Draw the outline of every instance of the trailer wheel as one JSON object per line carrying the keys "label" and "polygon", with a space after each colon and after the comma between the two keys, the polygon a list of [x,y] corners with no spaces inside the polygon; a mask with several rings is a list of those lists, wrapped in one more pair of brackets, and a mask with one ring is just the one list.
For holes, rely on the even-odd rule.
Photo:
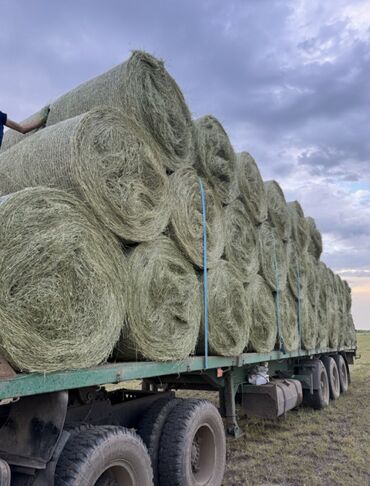
{"label": "trailer wheel", "polygon": [[122,427],[110,426],[98,426],[71,436],[66,445],[57,464],[55,476],[55,486],[152,486],[152,470],[148,453],[144,444],[136,434]]}
{"label": "trailer wheel", "polygon": [[334,359],[338,369],[340,384],[340,390],[343,395],[347,392],[349,384],[349,377],[347,365],[342,355],[338,354],[334,356]]}
{"label": "trailer wheel", "polygon": [[321,410],[329,405],[329,400],[330,396],[328,376],[324,365],[321,360],[317,360],[317,365],[313,369],[313,373],[316,373],[316,378],[319,384],[319,389],[313,390],[313,394],[310,393],[310,390],[306,389],[304,391],[304,404],[317,410]]}
{"label": "trailer wheel", "polygon": [[333,357],[327,356],[323,356],[321,359],[324,365],[327,372],[329,384],[330,399],[335,400],[339,398],[340,394],[340,381],[339,372],[335,361]]}
{"label": "trailer wheel", "polygon": [[154,402],[148,409],[139,423],[137,431],[147,447],[151,460],[153,470],[154,486],[158,486],[159,484],[158,472],[159,450],[160,439],[161,437],[164,425],[169,414],[178,403],[181,402],[181,399],[171,398],[161,398]]}
{"label": "trailer wheel", "polygon": [[226,449],[226,441],[223,423],[220,415],[216,407],[206,400],[197,400],[183,400],[170,412],[164,427],[160,442],[159,463],[159,474],[161,486],[221,486],[224,474]]}

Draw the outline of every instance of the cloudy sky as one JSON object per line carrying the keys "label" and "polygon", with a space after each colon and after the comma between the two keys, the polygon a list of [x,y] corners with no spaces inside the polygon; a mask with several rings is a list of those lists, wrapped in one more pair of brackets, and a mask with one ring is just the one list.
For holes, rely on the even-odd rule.
{"label": "cloudy sky", "polygon": [[370,328],[370,173],[370,0],[182,0],[65,0],[58,2],[43,0],[0,0],[1,14],[0,47],[0,109],[16,120],[22,119],[67,90],[127,58],[133,48],[144,49],[164,59],[168,69],[180,85],[195,117],[210,113],[218,117],[225,127],[236,149],[249,151],[257,160],[264,179],[276,178],[285,190],[287,198],[301,201],[306,214],[314,217],[324,236],[324,261],[350,281],[353,289],[355,323],[358,328]]}

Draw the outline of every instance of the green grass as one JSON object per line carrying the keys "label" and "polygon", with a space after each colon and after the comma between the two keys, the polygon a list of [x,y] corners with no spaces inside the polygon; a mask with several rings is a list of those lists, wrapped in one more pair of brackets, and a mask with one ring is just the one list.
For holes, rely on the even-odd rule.
{"label": "green grass", "polygon": [[241,420],[240,424],[245,434],[243,438],[228,442],[227,459],[227,467],[223,486],[302,486],[341,485],[370,486],[370,333],[358,333],[359,358],[351,368],[352,383],[347,394],[342,396],[322,412],[304,408],[288,413],[286,417],[275,421],[259,420]]}

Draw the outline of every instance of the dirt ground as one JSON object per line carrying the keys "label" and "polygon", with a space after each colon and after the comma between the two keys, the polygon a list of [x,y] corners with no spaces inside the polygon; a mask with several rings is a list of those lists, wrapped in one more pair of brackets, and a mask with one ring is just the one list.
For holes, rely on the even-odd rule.
{"label": "dirt ground", "polygon": [[359,333],[358,340],[360,357],[351,368],[352,383],[347,394],[332,402],[328,408],[322,411],[301,408],[297,411],[291,412],[285,418],[274,421],[260,420],[241,420],[240,424],[245,434],[241,439],[228,442],[227,465],[223,486],[326,486],[337,485],[370,486],[370,333]]}

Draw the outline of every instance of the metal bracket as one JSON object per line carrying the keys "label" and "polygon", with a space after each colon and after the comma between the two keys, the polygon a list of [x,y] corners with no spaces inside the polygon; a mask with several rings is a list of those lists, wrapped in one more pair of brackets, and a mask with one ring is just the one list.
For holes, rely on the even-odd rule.
{"label": "metal bracket", "polygon": [[233,369],[224,373],[225,385],[223,392],[224,396],[223,399],[223,404],[226,421],[226,433],[234,438],[238,438],[244,435],[238,424],[236,412],[236,408],[235,401],[236,390],[234,384],[234,380]]}

